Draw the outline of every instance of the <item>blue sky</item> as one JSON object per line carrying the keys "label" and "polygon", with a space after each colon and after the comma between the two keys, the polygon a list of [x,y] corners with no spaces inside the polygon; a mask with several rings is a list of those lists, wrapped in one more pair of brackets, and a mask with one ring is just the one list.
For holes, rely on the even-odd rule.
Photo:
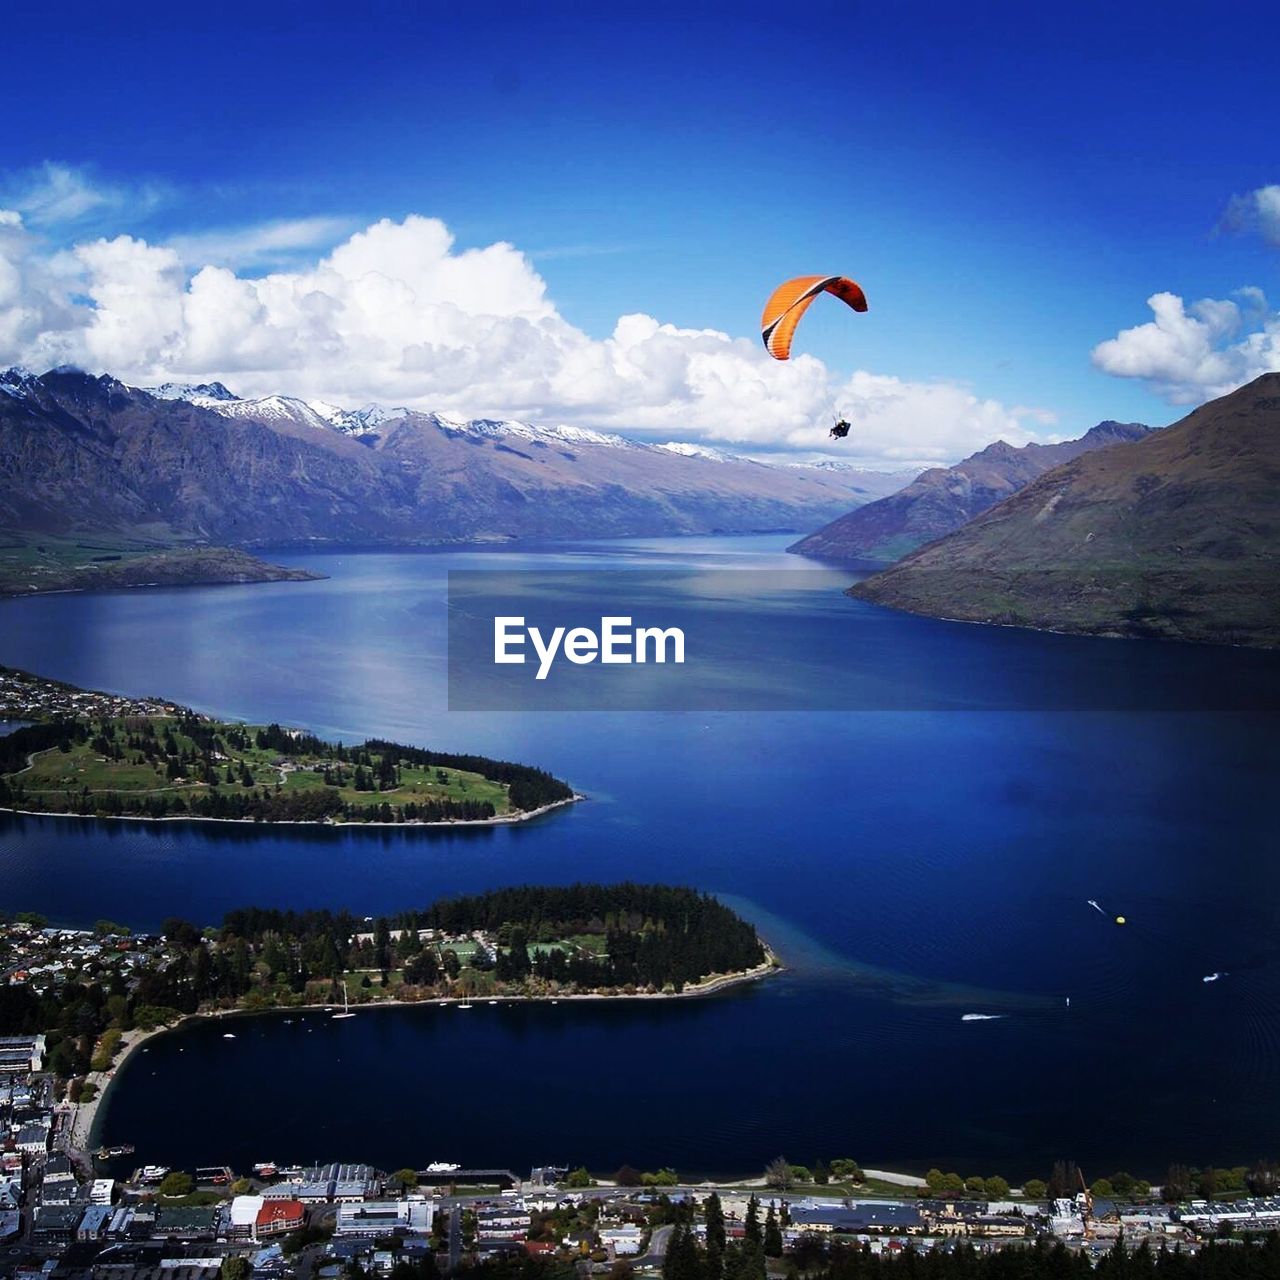
{"label": "blue sky", "polygon": [[[1104,416],[1167,423],[1193,401],[1270,362],[1275,342],[1219,360],[1222,349],[1275,322],[1272,305],[1248,296],[1241,317],[1214,315],[1196,362],[1170,371],[1169,354],[1187,335],[1141,335],[1102,369],[1090,357],[1097,344],[1150,320],[1149,295],[1226,301],[1246,285],[1280,297],[1265,208],[1239,231],[1217,230],[1229,203],[1280,182],[1274,142],[1274,71],[1257,52],[1280,27],[1265,7],[942,5],[671,6],[517,5],[374,5],[357,17],[350,6],[256,4],[187,14],[182,6],[61,6],[55,23],[46,8],[18,5],[7,18],[1,206],[19,209],[32,255],[125,234],[154,246],[175,242],[246,277],[311,264],[356,229],[413,214],[445,223],[457,251],[509,241],[541,279],[558,319],[595,341],[608,340],[621,314],[642,313],[674,327],[755,339],[763,297],[788,274],[844,271],[862,282],[872,303],[866,317],[814,309],[811,346],[836,383],[856,370],[923,386],[944,382],[998,405],[1031,433],[1073,434]],[[625,427],[628,422],[577,399],[523,397],[510,406]],[[92,195],[64,216],[38,201],[51,166]],[[290,371],[239,355],[226,374],[259,389]],[[232,260],[247,230],[285,223],[274,244]],[[779,426],[778,442],[800,449],[808,438],[793,422]],[[637,429],[660,429],[675,419],[637,408]],[[701,407],[686,434],[720,439]],[[960,448],[969,437],[940,434],[920,450]],[[737,441],[768,448],[767,423]],[[975,438],[991,424],[979,413],[968,431]],[[302,393],[326,388],[299,372]],[[442,400],[467,408],[456,386]]]}

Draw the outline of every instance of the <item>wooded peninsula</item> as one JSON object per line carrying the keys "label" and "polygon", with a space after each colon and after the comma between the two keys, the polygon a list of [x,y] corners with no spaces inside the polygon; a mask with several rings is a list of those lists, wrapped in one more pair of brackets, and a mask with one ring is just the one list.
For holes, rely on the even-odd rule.
{"label": "wooded peninsula", "polygon": [[176,818],[305,823],[417,823],[512,821],[577,799],[570,785],[535,767],[471,754],[436,751],[375,739],[349,746],[276,724],[248,725],[216,720],[171,703],[90,692],[0,668],[1,713],[37,721],[0,738],[0,809],[97,817]]}

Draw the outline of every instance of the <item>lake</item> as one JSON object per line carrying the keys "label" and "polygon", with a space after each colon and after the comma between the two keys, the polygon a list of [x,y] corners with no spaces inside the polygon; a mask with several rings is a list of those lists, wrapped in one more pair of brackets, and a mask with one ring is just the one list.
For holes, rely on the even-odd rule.
{"label": "lake", "polygon": [[[1276,705],[1280,658],[1231,650],[1062,637],[917,619],[844,598],[849,575],[786,557],[782,537],[607,543],[540,551],[276,555],[331,576],[320,582],[40,597],[0,603],[0,661],[91,687],[168,696],[220,715],[295,725],[347,740],[368,735],[530,761],[569,779],[589,800],[531,823],[494,829],[369,831],[0,818],[0,906],[79,925],[107,916],[147,929],[173,913],[210,923],[240,904],[322,905],[375,913],[498,884],[632,878],[688,883],[717,893],[753,919],[789,965],[785,975],[706,1001],[372,1010],[346,1022],[268,1016],[240,1023],[234,1042],[204,1024],[155,1040],[124,1069],[105,1114],[104,1139],[137,1144],[139,1160],[168,1164],[345,1159],[393,1167],[439,1160],[525,1169],[543,1161],[749,1174],[781,1152],[796,1162],[850,1155],[868,1165],[1044,1177],[1055,1157],[1076,1158],[1091,1178],[1123,1168],[1157,1179],[1170,1162],[1237,1164],[1280,1153],[1280,875],[1273,796],[1280,756],[1274,716],[1242,708]],[[785,616],[762,599],[759,631],[790,636],[781,676],[819,690],[842,687],[856,652],[859,681],[897,690],[873,710],[447,711],[445,584],[449,569],[663,569],[795,573]],[[1078,700],[1026,696],[1035,684],[1104,693]],[[963,696],[951,699],[951,672],[963,673]]]}

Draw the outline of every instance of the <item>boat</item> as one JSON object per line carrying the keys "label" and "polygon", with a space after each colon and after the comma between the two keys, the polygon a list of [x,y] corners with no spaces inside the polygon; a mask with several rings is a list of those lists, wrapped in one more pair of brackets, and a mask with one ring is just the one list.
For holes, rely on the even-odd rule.
{"label": "boat", "polygon": [[223,1034],[222,1038],[225,1040],[232,1040],[236,1039],[235,1034],[229,1032]]}
{"label": "boat", "polygon": [[333,1020],[340,1020],[354,1017],[355,1015],[349,1008],[347,987],[344,981],[342,985],[343,991],[343,1011],[332,1015]]}
{"label": "boat", "polygon": [[458,1163],[434,1162],[425,1167],[428,1174],[444,1174],[458,1172],[461,1167]]}
{"label": "boat", "polygon": [[168,1167],[153,1165],[148,1165],[143,1167],[140,1173],[141,1181],[145,1183],[160,1183],[169,1172]]}
{"label": "boat", "polygon": [[130,1144],[119,1144],[110,1146],[101,1146],[94,1154],[98,1159],[103,1160],[111,1159],[133,1154],[136,1148]]}
{"label": "boat", "polygon": [[255,1176],[266,1178],[275,1177],[279,1171],[278,1165],[274,1162],[263,1162],[252,1165],[252,1170]]}

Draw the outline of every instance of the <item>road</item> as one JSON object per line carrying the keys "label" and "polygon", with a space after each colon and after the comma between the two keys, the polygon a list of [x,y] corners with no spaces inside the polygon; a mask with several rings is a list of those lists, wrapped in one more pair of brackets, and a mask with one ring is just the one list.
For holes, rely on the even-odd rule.
{"label": "road", "polygon": [[456,1204],[449,1210],[448,1245],[448,1270],[451,1274],[457,1271],[461,1263],[462,1247],[462,1216],[463,1210],[461,1204]]}
{"label": "road", "polygon": [[654,1229],[651,1236],[648,1252],[634,1261],[636,1266],[660,1266],[665,1256],[669,1241],[674,1229],[673,1225],[663,1225]]}

